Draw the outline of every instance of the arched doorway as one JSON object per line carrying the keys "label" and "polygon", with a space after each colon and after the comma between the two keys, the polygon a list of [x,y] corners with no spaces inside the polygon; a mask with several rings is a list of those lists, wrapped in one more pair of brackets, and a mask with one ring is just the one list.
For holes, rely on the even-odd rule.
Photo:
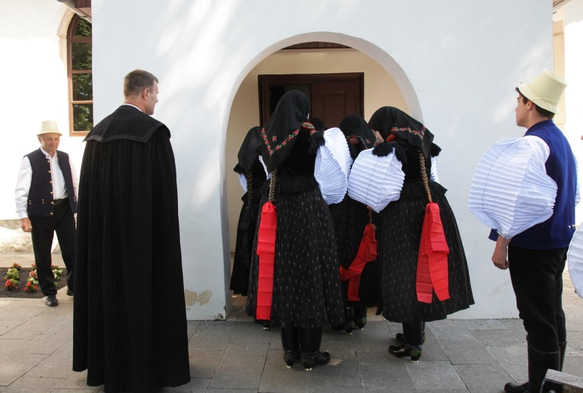
{"label": "arched doorway", "polygon": [[[244,192],[240,185],[238,175],[232,170],[237,162],[237,153],[243,139],[250,128],[263,124],[265,107],[260,107],[265,99],[261,94],[260,80],[262,76],[269,75],[279,76],[286,75],[297,75],[305,83],[308,76],[361,74],[363,83],[360,99],[362,103],[361,113],[356,112],[368,120],[374,111],[380,106],[389,105],[398,107],[414,115],[419,117],[418,103],[415,95],[399,66],[387,54],[364,42],[363,49],[380,56],[374,58],[353,47],[342,46],[338,48],[299,49],[291,50],[282,49],[268,55],[249,71],[240,84],[232,103],[227,130],[225,153],[226,165],[226,191],[230,244],[230,252],[234,252],[238,217],[242,206],[241,197]],[[328,128],[338,125],[325,123]]]}

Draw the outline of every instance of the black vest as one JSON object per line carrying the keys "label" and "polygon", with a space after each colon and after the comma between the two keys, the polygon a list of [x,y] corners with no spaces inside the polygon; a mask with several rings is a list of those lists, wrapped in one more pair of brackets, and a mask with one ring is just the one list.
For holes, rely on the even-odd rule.
{"label": "black vest", "polygon": [[[27,212],[29,217],[49,217],[53,215],[54,207],[52,203],[53,199],[52,179],[51,174],[50,161],[46,159],[45,153],[38,149],[26,155],[30,161],[32,169],[32,179],[30,189],[28,195]],[[76,214],[77,208],[77,198],[75,194],[68,154],[57,150],[58,161],[60,169],[63,174],[71,211]]]}

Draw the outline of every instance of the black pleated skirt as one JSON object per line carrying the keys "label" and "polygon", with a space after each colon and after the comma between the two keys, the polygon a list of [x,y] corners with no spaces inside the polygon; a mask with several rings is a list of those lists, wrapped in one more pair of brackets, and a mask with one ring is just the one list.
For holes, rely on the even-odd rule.
{"label": "black pleated skirt", "polygon": [[448,257],[450,299],[440,302],[434,294],[432,304],[418,303],[416,295],[416,283],[417,261],[423,221],[428,198],[421,181],[417,182],[405,183],[399,200],[391,203],[379,213],[377,237],[378,241],[378,260],[382,268],[381,301],[379,310],[387,320],[395,322],[418,322],[444,319],[450,314],[468,307],[474,303],[466,257],[454,214],[445,196],[446,189],[434,182],[430,182],[433,201],[439,205],[441,218],[447,243],[450,250]]}

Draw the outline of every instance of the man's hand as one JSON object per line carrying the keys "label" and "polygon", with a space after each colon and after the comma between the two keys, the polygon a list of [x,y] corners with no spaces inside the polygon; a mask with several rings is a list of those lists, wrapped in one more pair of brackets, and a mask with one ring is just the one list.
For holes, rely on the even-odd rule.
{"label": "man's hand", "polygon": [[25,232],[31,232],[32,230],[32,226],[29,218],[27,217],[21,219],[21,229]]}
{"label": "man's hand", "polygon": [[507,253],[508,245],[511,239],[507,239],[499,235],[498,237],[493,255],[492,256],[492,261],[497,268],[504,270],[509,267],[509,263],[507,257]]}

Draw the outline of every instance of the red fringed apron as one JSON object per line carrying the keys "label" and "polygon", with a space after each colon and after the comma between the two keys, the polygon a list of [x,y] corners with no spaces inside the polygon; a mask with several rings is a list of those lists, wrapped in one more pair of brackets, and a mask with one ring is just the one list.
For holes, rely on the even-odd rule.
{"label": "red fringed apron", "polygon": [[[376,260],[377,256],[376,226],[370,222],[365,227],[356,257],[347,269],[340,267],[340,276],[342,281],[349,281],[347,295],[348,301],[356,302],[360,300],[359,295],[360,282],[363,270],[367,262],[372,262]],[[371,213],[369,209],[369,218]]]}
{"label": "red fringed apron", "polygon": [[277,225],[276,208],[273,202],[273,193],[275,185],[275,172],[273,172],[270,183],[269,200],[263,205],[261,214],[257,240],[258,270],[258,280],[256,314],[256,320],[270,320],[273,290],[274,265],[276,233]]}
{"label": "red fringed apron", "polygon": [[448,260],[449,248],[446,241],[440,216],[439,206],[436,203],[432,202],[426,205],[426,210],[421,237],[418,258],[416,287],[417,293],[417,298],[419,302],[428,303],[432,302],[433,290],[435,292],[439,300],[443,301],[449,298],[448,277]]}
{"label": "red fringed apron", "polygon": [[449,299],[448,262],[449,249],[446,240],[440,215],[439,205],[433,202],[429,186],[429,181],[425,167],[425,161],[423,153],[419,150],[421,173],[425,188],[428,196],[429,202],[426,206],[424,220],[421,235],[418,257],[416,283],[417,301],[424,303],[431,303],[434,290],[438,299],[442,301]]}

